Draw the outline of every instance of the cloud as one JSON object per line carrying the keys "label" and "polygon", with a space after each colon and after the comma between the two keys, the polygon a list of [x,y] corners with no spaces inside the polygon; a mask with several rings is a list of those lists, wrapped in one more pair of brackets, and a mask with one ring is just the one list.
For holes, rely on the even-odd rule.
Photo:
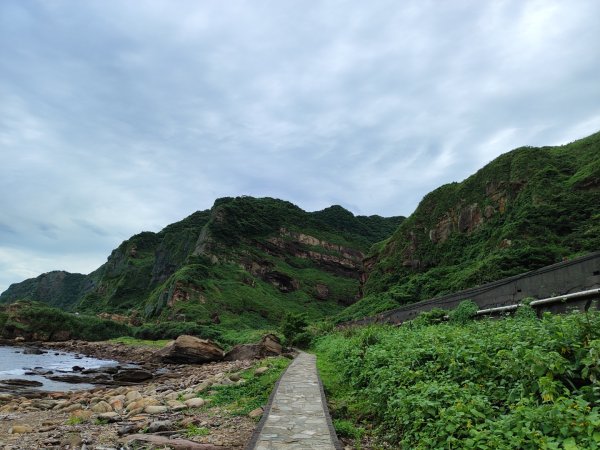
{"label": "cloud", "polygon": [[370,2],[330,0],[306,6],[305,1],[273,2],[162,0],[127,2],[109,0],[80,2],[4,0],[0,5],[0,220],[0,291],[27,273],[50,270],[63,261],[72,270],[84,272],[102,263],[112,248],[135,232],[158,229],[199,209],[207,209],[218,196],[244,194],[285,198],[310,211],[339,203],[360,214],[409,215],[425,193],[447,182],[461,180],[501,153],[522,145],[550,145],[572,141],[600,129],[599,29],[596,25],[600,4],[591,0],[572,5],[557,1],[437,2],[377,0]]}

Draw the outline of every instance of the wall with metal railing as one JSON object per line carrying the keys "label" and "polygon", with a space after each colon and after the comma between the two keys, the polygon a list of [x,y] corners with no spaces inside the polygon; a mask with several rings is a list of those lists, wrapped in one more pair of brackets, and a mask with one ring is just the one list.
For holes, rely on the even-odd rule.
{"label": "wall with metal railing", "polygon": [[475,302],[483,312],[492,313],[516,309],[524,298],[532,297],[537,299],[530,304],[539,309],[558,313],[573,309],[586,310],[590,308],[599,309],[600,287],[600,251],[585,256],[543,267],[539,269],[473,288],[407,305],[369,317],[339,324],[340,327],[365,325],[375,323],[391,323],[396,324],[413,319],[420,313],[434,308],[453,309],[463,300],[469,299]]}

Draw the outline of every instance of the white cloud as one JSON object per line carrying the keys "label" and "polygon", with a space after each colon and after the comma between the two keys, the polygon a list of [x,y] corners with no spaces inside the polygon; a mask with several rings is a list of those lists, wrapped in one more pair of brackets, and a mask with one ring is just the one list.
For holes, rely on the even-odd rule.
{"label": "white cloud", "polygon": [[112,248],[132,234],[145,229],[156,230],[199,209],[209,208],[216,197],[227,195],[267,195],[287,199],[309,210],[339,203],[363,214],[409,215],[424,194],[446,182],[461,180],[501,153],[520,145],[561,144],[600,129],[600,54],[599,4],[591,0],[569,4],[557,1],[437,2],[377,0],[369,2],[332,0],[308,5],[303,1],[277,2],[162,0],[127,2],[108,0],[83,2],[6,0],[0,3],[0,187],[0,235],[4,262],[20,269],[5,269],[0,288],[25,276],[57,267],[49,262],[64,263],[67,269],[81,271],[102,263]]}

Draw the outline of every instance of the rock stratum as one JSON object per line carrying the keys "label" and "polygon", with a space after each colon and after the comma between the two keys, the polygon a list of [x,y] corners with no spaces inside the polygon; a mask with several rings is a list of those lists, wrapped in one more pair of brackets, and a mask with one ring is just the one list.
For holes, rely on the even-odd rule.
{"label": "rock stratum", "polygon": [[169,225],[159,232],[142,232],[125,241],[110,254],[106,263],[89,275],[73,274],[61,271],[52,272],[12,285],[0,297],[0,303],[10,303],[19,300],[34,300],[70,311],[99,314],[105,319],[135,325],[148,321],[166,321],[239,330],[267,328],[278,322],[286,312],[306,313],[312,320],[336,313],[357,299],[359,283],[363,270],[363,258],[372,244],[385,238],[398,226],[403,217],[355,216],[338,205],[316,212],[307,212],[288,202],[270,198],[237,197],[218,199],[210,210],[196,212],[179,222]]}
{"label": "rock stratum", "polygon": [[366,258],[363,285],[364,298],[343,312],[341,319],[359,318],[404,304],[458,291],[528,271],[600,249],[600,132],[562,147],[522,147],[502,155],[462,182],[446,184],[426,195],[415,210],[390,237],[375,246]]}

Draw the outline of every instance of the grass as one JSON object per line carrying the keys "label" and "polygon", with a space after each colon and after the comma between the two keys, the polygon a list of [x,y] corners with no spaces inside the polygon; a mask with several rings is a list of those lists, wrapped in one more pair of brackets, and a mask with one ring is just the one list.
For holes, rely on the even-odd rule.
{"label": "grass", "polygon": [[523,314],[503,320],[458,321],[429,325],[417,322],[400,327],[374,326],[341,331],[320,338],[316,344],[319,369],[331,407],[331,412],[340,434],[356,440],[366,435],[378,439],[380,445],[401,449],[459,448],[463,449],[600,449],[600,362],[600,312],[584,314],[554,315],[547,313],[542,320]]}
{"label": "grass", "polygon": [[137,347],[144,347],[163,348],[171,340],[151,340],[139,339],[129,336],[125,336],[111,339],[110,338],[109,342],[122,344]]}
{"label": "grass", "polygon": [[67,419],[66,424],[67,425],[78,425],[84,423],[85,421],[83,418],[75,416],[71,416]]}
{"label": "grass", "polygon": [[189,424],[186,428],[186,436],[188,437],[203,436],[207,436],[210,434],[210,430],[208,428],[204,427],[199,427],[193,424]]}
{"label": "grass", "polygon": [[[266,405],[267,402],[276,382],[280,377],[291,361],[284,357],[278,357],[265,359],[250,369],[244,371],[240,373],[241,379],[247,380],[242,384],[237,384],[222,386],[216,386],[212,388],[215,392],[211,397],[209,404],[210,408],[219,406],[233,415],[240,416],[246,415],[253,410]],[[257,376],[255,374],[256,369],[265,365],[269,367],[268,371],[261,375]]]}

